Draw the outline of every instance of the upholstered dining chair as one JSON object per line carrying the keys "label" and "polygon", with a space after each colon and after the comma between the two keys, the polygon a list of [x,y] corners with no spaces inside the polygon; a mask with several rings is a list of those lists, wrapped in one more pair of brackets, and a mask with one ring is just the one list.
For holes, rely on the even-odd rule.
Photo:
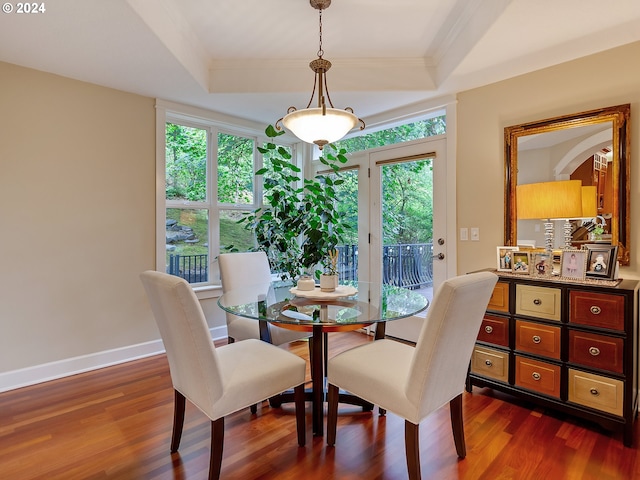
{"label": "upholstered dining chair", "polygon": [[224,416],[262,401],[294,387],[298,445],[305,446],[304,386],[305,374],[305,362],[302,358],[268,343],[252,339],[215,348],[200,304],[190,285],[182,278],[154,271],[147,271],[141,274],[141,280],[144,286],[166,350],[174,392],[174,423],[170,450],[174,454],[178,449],[183,429],[186,400],[190,401],[211,420],[211,442],[209,479],[220,478],[224,440]]}
{"label": "upholstered dining chair", "polygon": [[[223,293],[239,288],[251,289],[254,285],[269,284],[272,280],[270,268],[267,256],[263,251],[253,252],[227,253],[219,255],[218,259]],[[226,319],[229,343],[251,338],[260,339],[259,321],[240,317],[227,312]],[[275,345],[280,345],[305,338],[310,338],[311,332],[288,330],[268,323],[271,342]],[[259,293],[265,293],[256,290],[256,298]]]}
{"label": "upholstered dining chair", "polygon": [[420,479],[419,438],[419,423],[430,414],[449,402],[454,441],[458,456],[463,459],[466,455],[462,410],[462,397],[467,371],[473,348],[487,306],[498,277],[488,271],[459,276],[445,281],[436,292],[423,325],[415,347],[387,339],[374,341],[339,354],[328,360],[328,397],[327,444],[332,447],[336,441],[338,397],[340,387],[378,406],[383,414],[386,409],[405,419],[405,448],[408,471],[410,480]]}

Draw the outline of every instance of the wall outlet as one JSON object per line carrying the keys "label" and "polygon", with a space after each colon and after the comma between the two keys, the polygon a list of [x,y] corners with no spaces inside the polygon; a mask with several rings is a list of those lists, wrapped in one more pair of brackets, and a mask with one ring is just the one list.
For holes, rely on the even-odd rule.
{"label": "wall outlet", "polygon": [[479,232],[479,228],[477,227],[473,227],[470,229],[471,233],[471,241],[479,241],[480,239]]}

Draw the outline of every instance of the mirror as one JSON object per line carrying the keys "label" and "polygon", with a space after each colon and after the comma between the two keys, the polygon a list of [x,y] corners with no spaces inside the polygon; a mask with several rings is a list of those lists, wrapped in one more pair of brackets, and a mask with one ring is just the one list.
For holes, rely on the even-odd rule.
{"label": "mirror", "polygon": [[[630,195],[629,180],[630,158],[630,133],[629,128],[630,104],[621,105],[512,126],[505,127],[505,245],[531,244],[533,239],[537,247],[544,243],[535,239],[544,237],[538,220],[518,220],[516,208],[516,185],[558,180],[579,179],[586,185],[596,185],[598,216],[594,222],[606,225],[603,233],[597,237],[587,236],[582,240],[576,240],[575,246],[579,248],[580,244],[598,242],[618,245],[618,259],[621,265],[629,265],[629,247],[630,233],[629,222]],[[561,228],[556,224],[556,239]],[[576,224],[576,231],[582,222]]]}

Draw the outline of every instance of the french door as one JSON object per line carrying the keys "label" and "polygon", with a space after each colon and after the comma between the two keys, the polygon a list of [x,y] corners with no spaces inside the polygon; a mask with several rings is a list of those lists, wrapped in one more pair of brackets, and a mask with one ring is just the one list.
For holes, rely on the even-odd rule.
{"label": "french door", "polygon": [[[428,139],[385,147],[354,155],[348,163],[349,175],[357,175],[358,206],[356,215],[358,227],[358,278],[362,281],[392,284],[418,290],[431,299],[433,290],[446,278],[455,274],[455,234],[448,233],[448,218],[452,224],[455,218],[455,195],[448,194],[448,186],[456,182],[447,176],[446,137],[433,137]],[[414,341],[422,318],[392,321],[387,326],[387,334]]]}

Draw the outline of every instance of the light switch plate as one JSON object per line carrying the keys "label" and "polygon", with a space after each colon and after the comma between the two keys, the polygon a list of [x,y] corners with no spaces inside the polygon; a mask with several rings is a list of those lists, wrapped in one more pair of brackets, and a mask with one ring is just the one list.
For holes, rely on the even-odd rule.
{"label": "light switch plate", "polygon": [[474,241],[479,241],[479,228],[477,227],[472,227],[470,231],[471,231],[471,240]]}
{"label": "light switch plate", "polygon": [[469,233],[468,228],[464,227],[460,228],[460,241],[467,241],[469,238]]}

